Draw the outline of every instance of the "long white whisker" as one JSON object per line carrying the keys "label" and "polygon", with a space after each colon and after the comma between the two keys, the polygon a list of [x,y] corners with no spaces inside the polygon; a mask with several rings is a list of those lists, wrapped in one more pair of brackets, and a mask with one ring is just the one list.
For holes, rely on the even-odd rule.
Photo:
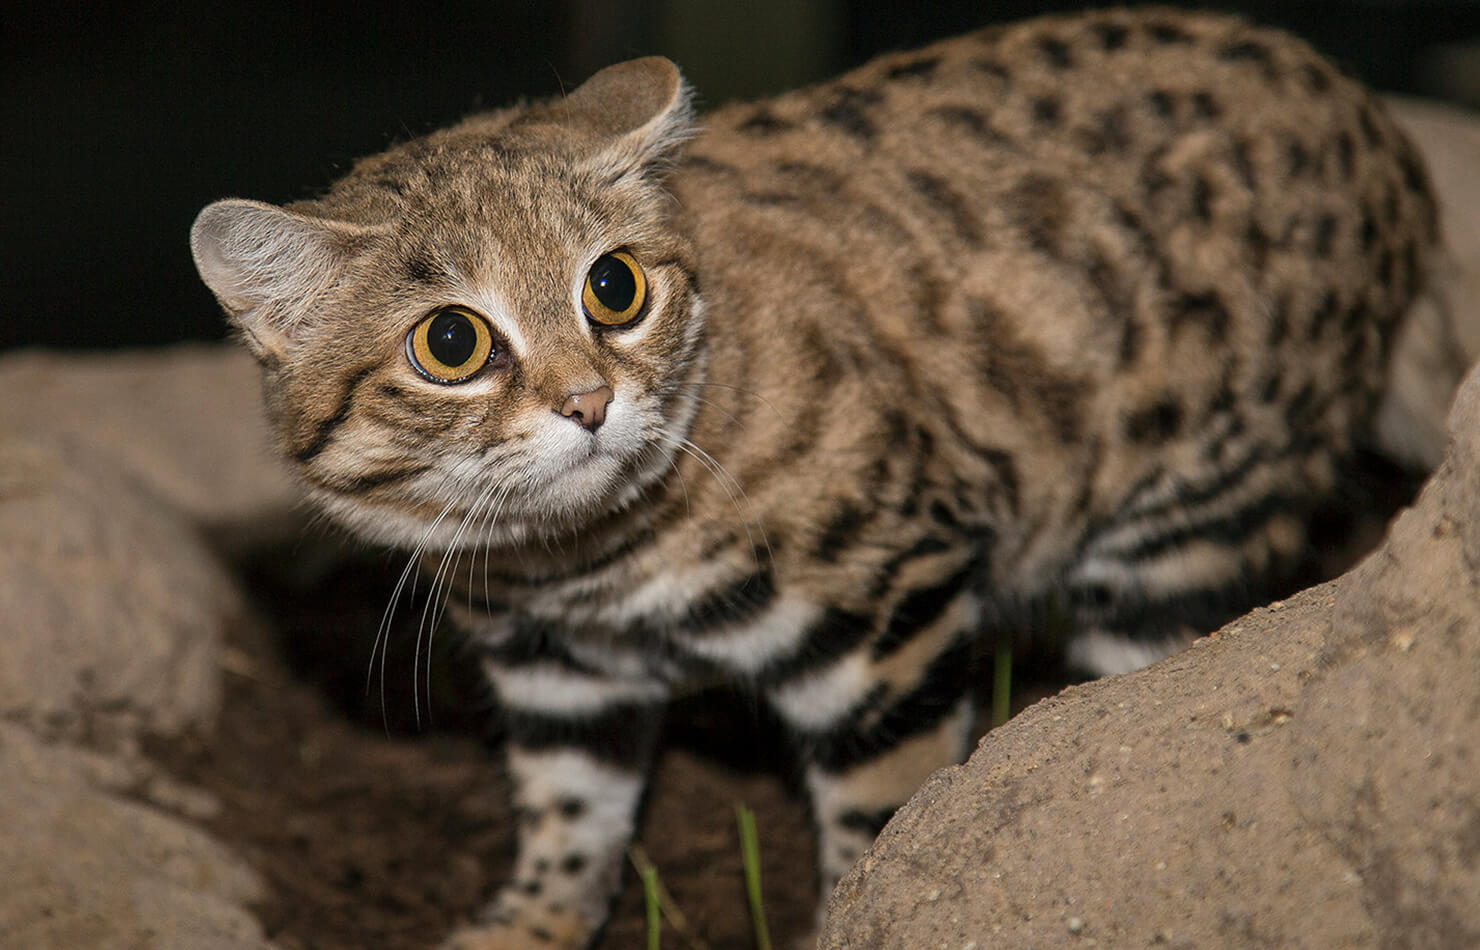
{"label": "long white whisker", "polygon": [[383,728],[389,730],[386,705],[385,680],[392,617],[409,579],[413,577],[417,564],[429,541],[440,524],[455,505],[456,499],[451,499],[432,521],[409,556],[406,566],[400,575],[385,609],[373,644],[367,672],[365,691],[369,696],[375,671],[377,650],[380,657],[379,691]]}

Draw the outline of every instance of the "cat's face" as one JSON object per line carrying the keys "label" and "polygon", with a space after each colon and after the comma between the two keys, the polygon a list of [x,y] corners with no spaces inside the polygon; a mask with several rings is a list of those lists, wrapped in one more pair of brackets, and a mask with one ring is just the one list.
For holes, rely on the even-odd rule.
{"label": "cat's face", "polygon": [[192,236],[198,267],[265,366],[269,410],[286,454],[297,462],[314,500],[334,518],[375,541],[447,548],[563,532],[632,502],[669,470],[692,415],[703,365],[703,323],[690,246],[669,224],[673,204],[661,189],[659,164],[682,134],[688,106],[672,64],[649,60],[612,68],[557,104],[477,119],[363,162],[322,201],[286,209],[244,201],[222,201],[203,210]]}

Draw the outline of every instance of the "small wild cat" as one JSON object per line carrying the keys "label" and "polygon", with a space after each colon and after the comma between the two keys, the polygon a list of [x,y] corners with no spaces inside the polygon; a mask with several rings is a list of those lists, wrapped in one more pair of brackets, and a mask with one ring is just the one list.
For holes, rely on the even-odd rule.
{"label": "small wild cat", "polygon": [[191,235],[198,268],[264,367],[270,419],[315,502],[362,537],[412,549],[446,592],[451,621],[475,644],[506,719],[520,825],[513,878],[453,947],[584,946],[599,929],[617,885],[665,700],[694,682],[725,678],[767,700],[791,730],[818,829],[824,894],[927,773],[962,757],[971,721],[972,637],[1052,615],[1071,619],[1070,657],[1098,674],[1140,666],[1245,607],[1302,552],[1305,519],[1383,400],[1394,343],[1436,240],[1436,214],[1415,154],[1377,102],[1298,41],[1230,18],[1156,10],[1042,19],[883,58],[832,82],[762,103],[723,108],[695,126],[688,91],[672,63],[652,57],[607,68],[565,98],[485,114],[361,161],[322,198],[283,208],[232,199],[205,208]]}

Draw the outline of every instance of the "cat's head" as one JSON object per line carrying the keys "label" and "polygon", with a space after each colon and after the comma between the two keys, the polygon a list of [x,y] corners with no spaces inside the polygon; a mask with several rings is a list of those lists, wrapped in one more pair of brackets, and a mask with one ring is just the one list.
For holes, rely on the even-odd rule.
{"label": "cat's head", "polygon": [[564,98],[478,117],[362,161],[322,199],[283,207],[241,200],[223,200],[205,208],[194,223],[191,248],[199,271],[264,367],[269,412],[285,454],[295,460],[314,500],[335,519],[374,541],[439,548],[560,533],[631,503],[667,472],[697,403],[694,385],[704,369],[703,324],[691,246],[673,225],[675,206],[662,184],[675,149],[693,130],[688,92],[675,66],[655,57],[609,67]]}

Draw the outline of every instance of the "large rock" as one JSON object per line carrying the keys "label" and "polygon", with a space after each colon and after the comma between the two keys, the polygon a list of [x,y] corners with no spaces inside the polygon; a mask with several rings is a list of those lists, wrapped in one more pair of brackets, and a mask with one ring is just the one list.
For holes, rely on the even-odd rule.
{"label": "large rock", "polygon": [[[899,814],[832,895],[820,947],[916,950],[1063,946],[1480,948],[1480,374],[1477,370],[1462,388],[1450,416],[1450,454],[1413,507],[1398,518],[1382,548],[1340,579],[1253,613],[1148,670],[1066,690],[988,734],[966,765],[936,773]],[[1403,114],[1426,146],[1451,220],[1450,240],[1457,253],[1447,297],[1469,332],[1480,325],[1480,296],[1462,292],[1480,271],[1480,229],[1455,209],[1480,205],[1474,178],[1480,138],[1473,121],[1420,109]]]}
{"label": "large rock", "polygon": [[209,729],[220,700],[224,638],[231,625],[254,622],[237,585],[203,532],[237,533],[243,525],[268,523],[290,504],[291,490],[268,450],[255,373],[244,354],[222,346],[110,357],[21,352],[0,359],[0,946],[64,950],[263,950],[262,928],[243,907],[264,895],[251,869],[194,825],[215,810],[214,801],[159,774],[138,752],[141,735]]}

